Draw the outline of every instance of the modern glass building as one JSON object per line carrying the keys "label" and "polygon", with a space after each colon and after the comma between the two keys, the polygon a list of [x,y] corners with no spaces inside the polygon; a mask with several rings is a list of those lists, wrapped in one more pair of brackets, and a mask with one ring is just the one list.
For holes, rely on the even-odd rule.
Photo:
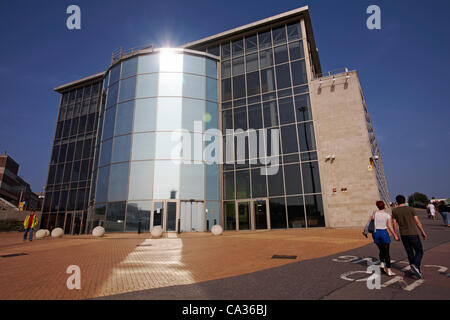
{"label": "modern glass building", "polygon": [[[105,72],[56,88],[62,95],[47,184],[42,227],[64,227],[66,233],[90,232],[97,225],[105,226],[107,232],[136,232],[139,226],[145,232],[158,225],[168,232],[208,231],[214,224],[221,224],[227,230],[261,230],[361,225],[363,218],[350,215],[340,216],[344,201],[356,201],[359,210],[367,210],[370,200],[386,199],[387,191],[381,160],[368,113],[356,73],[346,72],[334,76],[328,92],[326,78],[322,73],[307,6],[175,48],[148,48],[115,54],[109,67]],[[361,125],[342,126],[342,135],[332,133],[340,124],[329,120],[331,114],[339,117],[341,113],[358,118],[361,112]],[[339,152],[356,155],[343,162],[334,161]],[[345,184],[345,194],[336,192],[338,180]],[[360,201],[359,186],[360,181],[364,181],[364,199]],[[375,172],[366,172],[369,160],[375,167]],[[344,143],[349,139],[354,139],[353,146]],[[353,99],[356,91],[361,101]]]}

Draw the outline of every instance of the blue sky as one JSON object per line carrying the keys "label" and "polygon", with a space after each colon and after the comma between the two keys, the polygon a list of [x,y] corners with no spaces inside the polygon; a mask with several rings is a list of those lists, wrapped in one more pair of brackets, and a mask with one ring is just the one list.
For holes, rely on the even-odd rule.
{"label": "blue sky", "polygon": [[[449,20],[450,2],[446,0],[421,1],[329,0],[297,1],[284,0],[236,1],[181,1],[115,0],[103,1],[5,0],[0,2],[0,32],[2,43],[0,54],[0,152],[6,150],[20,165],[20,175],[30,182],[34,191],[41,191],[45,185],[51,146],[56,120],[59,97],[52,89],[57,86],[106,69],[113,50],[121,46],[125,48],[152,43],[158,46],[179,45],[308,4],[323,70],[328,71],[346,67],[358,70],[382,155],[390,194],[392,198],[399,193],[408,194],[417,191],[436,197],[450,197],[450,61]],[[72,4],[80,5],[82,14],[81,31],[69,31],[66,27],[66,8]],[[381,7],[381,30],[367,30],[365,9],[373,3]]]}

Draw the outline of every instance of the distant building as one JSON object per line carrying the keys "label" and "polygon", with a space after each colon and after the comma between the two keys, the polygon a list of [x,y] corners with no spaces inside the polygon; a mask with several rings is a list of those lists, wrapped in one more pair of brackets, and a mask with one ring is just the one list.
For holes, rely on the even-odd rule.
{"label": "distant building", "polygon": [[19,206],[19,202],[25,201],[25,205],[24,209],[40,209],[42,202],[36,194],[32,192],[30,185],[20,177],[18,176],[19,164],[5,153],[0,156],[0,197],[17,207]]}

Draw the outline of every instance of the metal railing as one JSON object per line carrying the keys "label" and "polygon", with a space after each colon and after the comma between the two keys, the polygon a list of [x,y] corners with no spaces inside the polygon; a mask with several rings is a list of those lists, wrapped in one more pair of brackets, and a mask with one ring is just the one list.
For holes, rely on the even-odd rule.
{"label": "metal railing", "polygon": [[151,49],[153,48],[153,44],[151,44],[149,45],[135,47],[127,49],[123,49],[123,47],[121,47],[117,49],[112,52],[112,58],[111,63],[113,63],[119,60],[123,57],[145,49]]}
{"label": "metal railing", "polygon": [[344,73],[348,73],[349,72],[348,68],[340,68],[335,70],[329,71],[325,73],[316,74],[315,77],[315,79],[323,78]]}

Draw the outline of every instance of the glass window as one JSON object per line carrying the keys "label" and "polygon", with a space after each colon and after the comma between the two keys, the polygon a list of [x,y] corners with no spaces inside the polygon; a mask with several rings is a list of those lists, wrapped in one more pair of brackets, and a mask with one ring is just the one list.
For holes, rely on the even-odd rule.
{"label": "glass window", "polygon": [[240,39],[232,42],[233,57],[234,56],[243,54],[244,48],[243,40],[241,39]]}
{"label": "glass window", "polygon": [[115,84],[111,86],[108,90],[108,94],[107,98],[106,107],[107,108],[113,105],[117,102],[117,97],[118,93],[119,83],[115,83]]}
{"label": "glass window", "polygon": [[259,44],[259,48],[262,49],[273,46],[272,45],[271,34],[270,30],[262,33],[260,33],[258,34]]}
{"label": "glass window", "polygon": [[284,166],[285,178],[285,182],[286,194],[289,195],[301,194],[302,192],[302,183],[299,164],[294,164],[292,165],[286,165]]}
{"label": "glass window", "polygon": [[288,53],[286,44],[281,46],[275,47],[274,50],[275,60],[276,64],[280,64],[288,61]]}
{"label": "glass window", "polygon": [[206,113],[204,117],[205,126],[205,130],[212,129],[218,129],[218,107],[216,103],[206,102]]}
{"label": "glass window", "polygon": [[258,50],[257,49],[257,36],[255,35],[251,36],[249,36],[245,38],[245,47],[246,53],[247,53]]}
{"label": "glass window", "polygon": [[101,145],[101,147],[100,164],[98,165],[102,166],[110,163],[112,150],[112,139],[108,139],[110,140],[104,141]]}
{"label": "glass window", "polygon": [[267,69],[261,70],[261,87],[262,93],[263,93],[276,90],[275,89],[275,80],[273,68],[271,68]]}
{"label": "glass window", "polygon": [[95,196],[96,203],[106,202],[107,198],[107,189],[108,183],[110,166],[106,167],[103,167],[98,170],[98,175],[96,187],[96,198]]}
{"label": "glass window", "polygon": [[148,99],[140,99],[136,100],[135,112],[134,121],[134,129],[133,127],[134,132],[149,131],[155,131],[156,110],[156,106],[157,98],[150,98]]}
{"label": "glass window", "polygon": [[227,201],[225,202],[224,203],[224,229],[227,230],[236,230],[236,220],[235,207],[235,203],[233,202]]}
{"label": "glass window", "polygon": [[298,151],[297,134],[295,125],[288,125],[290,126],[285,126],[281,127],[282,141],[283,153],[286,154],[299,152]]}
{"label": "glass window", "polygon": [[261,104],[257,104],[249,106],[248,105],[248,110],[249,128],[252,129],[260,129],[263,127],[262,124],[262,117]]}
{"label": "glass window", "polygon": [[[194,133],[194,129],[198,130],[203,131],[203,121],[205,110],[205,101],[186,98],[183,98],[182,117],[182,128],[190,131]],[[195,122],[198,122],[196,126],[194,128]]]}
{"label": "glass window", "polygon": [[258,71],[251,73],[249,73],[247,75],[247,95],[250,96],[261,93],[260,92],[260,86],[259,77],[259,73]]}
{"label": "glass window", "polygon": [[139,73],[155,73],[159,71],[159,54],[149,54],[151,55],[147,55],[139,56]]}
{"label": "glass window", "polygon": [[120,135],[130,133],[132,130],[133,117],[134,101],[130,101],[125,103],[119,104],[117,106],[117,116],[114,135]]}
{"label": "glass window", "polygon": [[73,164],[71,179],[73,181],[77,181],[79,180],[80,168],[80,161],[75,161]]}
{"label": "glass window", "polygon": [[235,193],[234,176],[234,172],[232,171],[230,172],[224,172],[223,175],[223,185],[224,183],[223,189],[224,195],[224,199],[230,200],[235,198]]}
{"label": "glass window", "polygon": [[294,86],[298,85],[305,84],[308,82],[306,69],[305,62],[304,60],[298,60],[300,61],[292,62],[291,64],[292,74],[292,78],[293,84]]}
{"label": "glass window", "polygon": [[245,79],[244,75],[239,75],[241,76],[237,76],[233,77],[233,99],[242,98],[240,97],[245,97]]}
{"label": "glass window", "polygon": [[180,159],[181,155],[181,134],[174,132],[156,132],[156,142],[155,159]]}
{"label": "glass window", "polygon": [[119,102],[127,100],[134,99],[135,95],[136,85],[136,77],[131,77],[120,81],[120,83]]}
{"label": "glass window", "polygon": [[257,168],[258,169],[252,169],[251,171],[252,187],[252,197],[255,198],[261,197],[265,197],[267,196],[267,192],[266,175],[261,174],[261,169]]}
{"label": "glass window", "polygon": [[217,62],[214,60],[212,60],[207,58],[206,61],[206,75],[209,77],[217,78],[218,77],[217,72]]}
{"label": "glass window", "polygon": [[183,71],[184,72],[202,75],[206,75],[206,64],[205,59],[206,58],[188,54],[184,54]]}
{"label": "glass window", "polygon": [[127,199],[128,185],[128,179],[129,163],[124,163],[120,164],[115,164],[111,165],[111,171],[109,183],[108,194],[108,201],[118,201]]}
{"label": "glass window", "polygon": [[278,89],[281,89],[286,88],[291,86],[291,81],[289,68],[289,64],[285,64],[277,66],[276,66],[277,86]]}
{"label": "glass window", "polygon": [[278,113],[276,101],[271,101],[269,102],[264,102],[263,105],[264,123],[264,127],[267,127],[265,128],[271,127],[278,126]]}
{"label": "glass window", "polygon": [[296,22],[298,23],[294,23],[287,26],[287,30],[289,42],[290,41],[297,39],[300,39],[302,36],[301,32],[300,23]]}
{"label": "glass window", "polygon": [[75,155],[74,160],[78,160],[81,159],[82,155],[83,141],[77,141],[75,151]]}
{"label": "glass window", "polygon": [[223,120],[222,118],[223,123],[222,128],[224,130],[229,129],[233,129],[233,122],[232,111],[231,109],[229,110],[225,110],[223,113]]}
{"label": "glass window", "polygon": [[126,136],[122,136],[114,138],[114,142],[112,158],[112,162],[118,162],[129,161],[130,157],[130,151],[131,135],[124,135]]}
{"label": "glass window", "polygon": [[300,143],[300,151],[302,152],[307,151],[316,150],[316,146],[315,139],[313,123],[311,122],[305,122],[307,123],[302,123],[298,124],[298,132]]}
{"label": "glass window", "polygon": [[130,179],[128,195],[128,200],[134,200],[151,199],[153,195],[153,171],[154,161],[139,161],[137,162],[132,162],[130,170]]}
{"label": "glass window", "polygon": [[205,195],[204,183],[205,179],[204,173],[205,169],[203,164],[186,164],[182,163],[180,169],[180,199],[193,199],[200,200],[204,199]]}
{"label": "glass window", "polygon": [[154,159],[154,134],[152,131],[151,133],[147,133],[133,134],[132,160],[139,160]]}
{"label": "glass window", "polygon": [[191,97],[201,99],[205,99],[205,84],[206,78],[202,76],[199,76],[187,74],[183,74],[183,96],[187,97]]}
{"label": "glass window", "polygon": [[106,218],[105,227],[106,232],[123,232],[124,230],[125,211],[126,207],[126,202],[119,202],[115,203],[108,203],[107,206],[107,214]]}
{"label": "glass window", "polygon": [[106,109],[105,116],[103,132],[103,136],[102,138],[103,140],[113,136],[114,132],[116,106],[115,106],[111,108],[107,110]]}
{"label": "glass window", "polygon": [[288,219],[288,227],[291,228],[302,228],[306,227],[305,218],[305,212],[304,208],[303,197],[287,197],[286,199],[287,203]]}
{"label": "glass window", "polygon": [[272,30],[273,37],[273,41],[274,45],[287,42],[286,41],[286,34],[285,27],[283,26]]}
{"label": "glass window", "polygon": [[137,73],[137,66],[138,58],[133,58],[123,61],[122,66],[122,73],[121,77],[122,79],[127,78]]}
{"label": "glass window", "polygon": [[206,99],[212,101],[218,101],[218,94],[217,81],[216,79],[206,78]]}
{"label": "glass window", "polygon": [[70,136],[76,135],[78,131],[78,128],[79,118],[75,118],[72,120],[71,133],[70,131]]}
{"label": "glass window", "polygon": [[217,164],[213,164],[209,165],[205,165],[206,173],[206,199],[209,200],[219,200],[220,196],[220,182],[219,165]]}
{"label": "glass window", "polygon": [[180,166],[172,161],[155,161],[154,176],[154,185],[153,190],[155,199],[178,199]]}
{"label": "glass window", "polygon": [[139,221],[142,223],[140,228],[141,232],[148,232],[150,229],[150,221],[151,205],[151,201],[135,201],[133,202],[128,202],[127,206],[126,221],[126,231],[138,231],[139,225]]}
{"label": "glass window", "polygon": [[169,131],[176,130],[181,128],[181,110],[182,98],[177,98],[163,97],[158,99],[158,103],[157,118],[156,122],[158,131]]}
{"label": "glass window", "polygon": [[221,48],[221,57],[222,59],[226,59],[230,57],[230,44],[228,43],[222,43]]}
{"label": "glass window", "polygon": [[110,79],[109,84],[110,86],[115,83],[115,82],[119,80],[121,64],[119,62],[118,64],[114,66],[111,70],[110,75]]}
{"label": "glass window", "polygon": [[280,123],[283,124],[294,123],[295,121],[294,109],[292,97],[288,97],[288,98],[279,99],[278,105],[279,103]]}
{"label": "glass window", "polygon": [[[159,96],[182,96],[183,82],[183,73],[159,73]],[[184,75],[185,77],[188,75]]]}
{"label": "glass window", "polygon": [[83,150],[83,158],[88,158],[92,157],[93,146],[92,145],[92,139],[87,139],[89,140],[85,140]]}
{"label": "glass window", "polygon": [[222,75],[221,73],[222,78],[226,78],[231,76],[231,61],[229,60],[225,61],[224,61],[220,64],[222,65],[221,69]]}
{"label": "glass window", "polygon": [[278,169],[276,173],[272,175],[268,175],[269,196],[279,196],[284,195],[284,186],[283,177],[282,166],[278,164]]}
{"label": "glass window", "polygon": [[81,134],[85,132],[86,122],[86,118],[88,118],[84,115],[85,116],[80,117],[78,130],[78,134]]}
{"label": "glass window", "polygon": [[290,59],[291,61],[299,59],[304,58],[304,56],[303,43],[300,41],[295,41],[297,42],[290,43],[289,46],[289,51]]}
{"label": "glass window", "polygon": [[151,97],[157,96],[158,94],[158,81],[159,75],[157,74],[146,74],[144,75],[140,75],[137,77],[137,81],[136,98]]}
{"label": "glass window", "polygon": [[247,130],[247,116],[246,107],[240,107],[234,109],[234,129],[236,130],[238,129]]}
{"label": "glass window", "polygon": [[220,56],[220,46],[213,46],[215,47],[211,47],[207,48],[207,52],[213,55]]}
{"label": "glass window", "polygon": [[305,121],[312,120],[312,114],[309,96],[310,95],[307,94],[303,95],[299,95],[294,97],[296,109],[297,117],[297,121],[300,122]]}
{"label": "glass window", "polygon": [[270,213],[271,229],[276,229],[285,228],[287,227],[286,220],[286,216],[285,199],[283,198],[270,198],[269,201]]}
{"label": "glass window", "polygon": [[254,54],[250,54],[246,55],[246,71],[249,72],[253,71],[258,70],[258,54],[256,53],[252,53]]}
{"label": "glass window", "polygon": [[274,63],[272,49],[268,49],[266,50],[260,51],[259,56],[260,54],[260,67],[263,68],[272,66]]}
{"label": "glass window", "polygon": [[249,170],[238,170],[240,171],[236,171],[236,198],[239,199],[246,199],[250,198],[250,177]]}
{"label": "glass window", "polygon": [[222,80],[222,101],[232,100],[231,85],[231,78],[227,79]]}
{"label": "glass window", "polygon": [[244,73],[245,69],[244,68],[244,57],[240,57],[232,59],[232,74],[234,75],[238,75]]}
{"label": "glass window", "polygon": [[321,191],[320,178],[319,173],[318,162],[309,162],[305,163],[302,163],[302,170],[304,189],[304,193],[308,194],[309,193],[320,193]]}
{"label": "glass window", "polygon": [[174,51],[171,49],[161,49],[160,54],[160,72],[183,72],[183,54],[178,53]]}
{"label": "glass window", "polygon": [[306,211],[307,217],[308,227],[324,227],[325,225],[324,213],[322,200],[322,196],[320,195],[316,195],[312,196],[305,196],[305,201]]}

